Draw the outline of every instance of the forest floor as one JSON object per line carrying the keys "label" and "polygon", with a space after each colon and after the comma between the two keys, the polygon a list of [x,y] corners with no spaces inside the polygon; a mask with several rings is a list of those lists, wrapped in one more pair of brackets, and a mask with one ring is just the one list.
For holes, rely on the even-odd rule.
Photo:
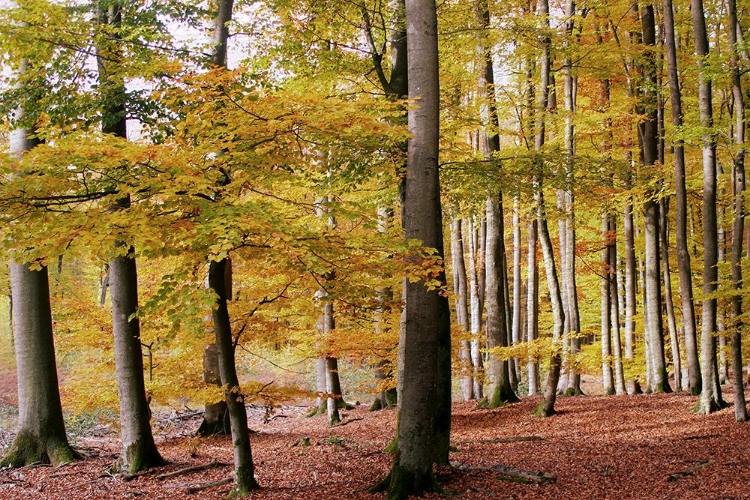
{"label": "forest floor", "polygon": [[[456,403],[453,407],[452,441],[457,451],[450,453],[454,467],[438,470],[444,498],[489,499],[750,499],[750,462],[747,458],[750,423],[735,424],[732,407],[707,417],[690,413],[697,398],[684,394],[665,395],[560,397],[557,406],[559,414],[545,420],[530,415],[539,397],[524,398],[522,402],[495,410],[477,409],[473,403]],[[344,425],[328,428],[325,417],[303,418],[305,408],[297,406],[279,408],[269,421],[263,407],[248,407],[253,453],[260,490],[251,494],[251,499],[384,499],[384,494],[369,494],[366,490],[387,474],[392,457],[382,451],[394,435],[396,411],[389,410],[372,413],[363,405],[344,412]],[[0,499],[73,499],[77,498],[224,499],[231,485],[224,484],[189,495],[188,488],[231,477],[232,448],[229,437],[196,438],[192,436],[200,421],[196,413],[162,414],[154,421],[157,444],[169,464],[128,480],[107,473],[118,452],[116,431],[97,425],[75,439],[76,446],[88,459],[60,467],[45,466],[0,471]],[[545,484],[529,484],[502,478],[497,465],[554,475],[556,481]],[[209,469],[165,477],[170,472],[215,462]],[[0,428],[0,446],[7,445],[13,434]],[[724,398],[731,402],[731,388],[725,388]],[[309,437],[309,447],[300,444]],[[442,498],[434,493],[427,498]]]}

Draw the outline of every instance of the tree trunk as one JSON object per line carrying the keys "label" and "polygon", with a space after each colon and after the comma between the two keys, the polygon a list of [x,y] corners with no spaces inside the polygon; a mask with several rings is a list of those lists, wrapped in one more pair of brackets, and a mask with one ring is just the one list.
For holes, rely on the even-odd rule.
{"label": "tree trunk", "polygon": [[[486,284],[486,331],[488,348],[507,347],[507,336],[505,317],[505,305],[502,294],[502,282],[501,261],[504,257],[500,245],[501,238],[497,235],[503,231],[501,205],[488,198],[486,203],[487,225],[487,237],[486,260],[487,273]],[[507,359],[501,359],[494,353],[489,359],[488,372],[490,384],[488,392],[488,407],[496,408],[508,403],[519,401],[511,386],[509,372],[509,363]]]}
{"label": "tree trunk", "polygon": [[471,348],[469,338],[469,326],[467,297],[468,293],[466,269],[464,261],[464,251],[462,234],[461,219],[456,217],[451,224],[451,253],[453,268],[453,287],[455,299],[456,319],[461,335],[459,342],[459,355],[461,379],[460,385],[463,400],[468,401],[474,398],[473,390],[474,388],[473,371],[471,356]]}
{"label": "tree trunk", "polygon": [[609,280],[610,292],[610,306],[611,322],[613,345],[613,357],[615,389],[615,394],[620,395],[626,393],[622,358],[622,343],[620,333],[620,319],[618,297],[617,274],[617,253],[616,222],[614,214],[610,214],[609,219],[609,245],[608,245],[610,281]]}
{"label": "tree trunk", "polygon": [[713,121],[711,79],[705,58],[710,54],[702,0],[691,0],[691,7],[695,44],[695,52],[698,57],[699,83],[698,95],[701,126],[704,130],[702,138],[703,142],[703,235],[704,250],[703,285],[704,298],[702,308],[701,374],[703,383],[699,403],[696,409],[698,413],[709,414],[725,406],[721,393],[718,377],[715,336],[717,319],[717,300],[715,296],[718,278],[717,262],[718,258],[718,248],[716,198],[716,177],[715,138],[712,129]]}
{"label": "tree trunk", "polygon": [[478,243],[478,233],[475,225],[469,217],[467,221],[468,232],[467,237],[469,245],[469,285],[471,310],[470,308],[471,334],[471,357],[473,368],[473,389],[474,397],[480,400],[484,398],[483,387],[483,361],[481,336],[482,338],[482,312],[483,306],[482,295],[481,264],[477,262],[477,256],[483,254]]}
{"label": "tree trunk", "polygon": [[[545,208],[541,173],[543,165],[539,164],[535,166],[534,181],[534,192],[537,214],[537,222],[553,316],[552,353],[550,357],[549,371],[542,403],[535,413],[547,417],[555,414],[556,393],[561,371],[561,355],[560,351],[565,319],[565,315],[554,256],[554,252],[547,224]],[[545,142],[546,129],[545,125],[547,108],[549,104],[550,74],[550,48],[551,42],[548,36],[544,34],[542,53],[540,59],[540,71],[541,79],[539,87],[538,113],[536,123],[535,149],[537,153],[541,152]],[[543,28],[549,29],[549,5],[547,0],[541,0],[538,5],[541,22]]]}
{"label": "tree trunk", "polygon": [[661,220],[660,223],[661,256],[663,265],[664,299],[670,337],[670,343],[672,354],[675,388],[675,391],[682,392],[681,373],[681,364],[679,342],[674,309],[669,261],[668,202],[667,198],[659,199]]}
{"label": "tree trunk", "polygon": [[[530,344],[538,338],[539,300],[539,285],[537,255],[537,245],[538,235],[536,218],[529,223],[528,238],[527,273],[527,340]],[[530,356],[527,363],[528,375],[528,395],[536,395],[539,391],[538,376],[539,368],[538,361],[534,356]]]}
{"label": "tree trunk", "polygon": [[[692,277],[687,229],[687,194],[685,180],[685,165],[683,141],[678,134],[673,141],[674,168],[676,207],[676,242],[683,324],[689,388],[692,395],[700,395],[702,384],[697,345],[696,323],[693,296]],[[678,74],[673,14],[672,0],[664,0],[664,22],[666,54],[667,58],[672,120],[674,128],[680,130],[683,124],[681,97],[681,91]]]}
{"label": "tree trunk", "polygon": [[[16,359],[18,395],[18,433],[0,462],[0,467],[23,467],[36,462],[49,463],[56,466],[69,462],[79,456],[68,444],[61,406],[56,367],[49,289],[48,268],[44,266],[37,270],[31,270],[28,265],[11,261],[10,268],[11,290],[11,303],[10,314],[13,324],[13,340]],[[20,159],[25,152],[33,148],[38,142],[27,129],[19,128],[10,133],[10,156]],[[24,110],[22,106],[14,111],[15,119],[23,118]],[[22,60],[19,73],[23,74],[28,68],[28,63]]]}
{"label": "tree trunk", "polygon": [[[652,392],[671,392],[667,376],[664,349],[664,342],[662,326],[662,308],[659,241],[659,205],[650,192],[643,206],[645,230],[645,287],[646,299],[644,314],[648,352],[647,357],[650,366],[649,375],[649,387]],[[641,104],[645,115],[639,124],[642,152],[642,161],[645,168],[654,165],[658,159],[658,132],[655,53],[651,52],[656,44],[654,10],[652,5],[642,5],[640,10],[644,44],[648,50],[643,70],[644,88]]]}
{"label": "tree trunk", "polygon": [[255,478],[244,397],[241,391],[236,371],[234,344],[227,304],[226,267],[229,260],[225,258],[218,261],[211,261],[209,265],[209,287],[216,296],[216,302],[212,313],[219,363],[219,372],[225,391],[225,399],[229,415],[233,447],[235,473],[235,482],[232,493],[233,496],[246,496],[251,490],[259,488]]}
{"label": "tree trunk", "polygon": [[602,218],[602,233],[603,237],[602,258],[601,299],[601,337],[602,375],[602,382],[604,393],[608,395],[615,394],[614,379],[612,367],[611,326],[611,321],[612,317],[611,313],[610,282],[613,278],[610,266],[610,254],[609,249],[610,243],[609,226],[609,215],[605,209]]}
{"label": "tree trunk", "polygon": [[732,286],[735,293],[731,296],[732,336],[731,342],[735,417],[737,422],[749,420],[744,392],[742,356],[742,293],[742,250],[744,230],[744,205],[746,181],[744,163],[745,117],[744,100],[740,78],[737,36],[738,28],[737,9],[736,0],[728,0],[729,28],[729,39],[731,47],[731,61],[732,89],[734,101],[734,107],[733,111],[735,120],[734,141],[737,148],[733,164],[734,219],[733,223],[731,257],[732,279]]}
{"label": "tree trunk", "polygon": [[[630,199],[624,210],[625,268],[625,359],[627,363],[632,363],[635,353],[635,318],[637,313],[636,282],[636,262],[633,213],[633,206]],[[631,376],[626,378],[626,388],[629,395],[633,395],[641,393],[640,384]]]}
{"label": "tree trunk", "polygon": [[[156,448],[150,425],[150,412],[145,387],[142,348],[140,338],[140,325],[137,317],[138,307],[138,279],[134,248],[125,242],[117,241],[116,245],[119,255],[109,263],[109,283],[112,312],[116,373],[120,411],[121,454],[114,468],[128,475],[165,463]],[[103,31],[102,38],[97,47],[97,57],[101,97],[105,104],[102,110],[102,132],[127,139],[125,89],[123,76],[117,72],[123,57],[120,35],[121,23],[121,3],[115,2],[107,7],[99,7],[98,14],[99,25]],[[127,195],[118,199],[112,211],[129,210],[131,200]]]}
{"label": "tree trunk", "polygon": [[[448,299],[439,289],[428,289],[424,282],[404,280],[404,327],[401,331],[399,365],[402,376],[398,422],[398,449],[390,473],[380,486],[388,488],[388,499],[402,499],[408,496],[438,489],[432,467],[434,463],[447,463],[450,426],[450,319]],[[409,108],[409,140],[404,202],[403,206],[405,237],[419,239],[425,247],[434,248],[438,258],[443,258],[442,219],[438,163],[439,149],[439,97],[437,19],[435,0],[406,0],[409,97],[420,104]],[[444,285],[446,276],[441,272],[437,279]]]}

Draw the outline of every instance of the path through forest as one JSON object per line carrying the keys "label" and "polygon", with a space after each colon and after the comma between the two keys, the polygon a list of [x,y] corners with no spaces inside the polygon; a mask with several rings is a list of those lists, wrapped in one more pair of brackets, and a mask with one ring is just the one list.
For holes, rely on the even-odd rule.
{"label": "path through forest", "polygon": [[[730,499],[750,498],[750,464],[746,454],[750,436],[750,423],[735,424],[731,408],[709,416],[698,416],[689,412],[696,399],[685,394],[626,397],[587,396],[559,398],[559,414],[547,420],[530,415],[539,398],[526,398],[519,404],[495,410],[480,410],[470,403],[455,403],[452,440],[457,450],[450,457],[457,467],[440,471],[440,480],[449,498],[486,499],[496,498],[511,499]],[[328,428],[324,417],[303,418],[304,407],[282,407],[264,424],[265,408],[250,407],[250,426],[258,480],[264,489],[251,495],[251,499],[383,499],[385,494],[369,494],[365,491],[387,472],[392,458],[382,451],[394,434],[395,410],[370,413],[365,405],[344,413],[344,426]],[[171,464],[127,481],[106,473],[117,452],[116,432],[96,427],[76,440],[77,446],[90,459],[58,468],[45,467],[0,471],[0,499],[86,498],[223,499],[230,487],[224,484],[189,495],[187,488],[230,477],[232,454],[229,437],[199,439],[191,436],[200,421],[196,415],[162,414],[156,424],[157,445]],[[528,484],[501,479],[492,467],[500,465],[556,475],[556,483]],[[170,473],[201,464],[213,465],[205,470],[163,477]],[[725,387],[725,399],[731,402],[731,389]]]}

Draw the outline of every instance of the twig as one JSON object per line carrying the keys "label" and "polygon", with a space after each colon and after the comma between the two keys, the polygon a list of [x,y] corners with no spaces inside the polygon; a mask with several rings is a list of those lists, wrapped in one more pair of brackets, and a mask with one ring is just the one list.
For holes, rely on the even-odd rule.
{"label": "twig", "polygon": [[200,471],[216,467],[224,467],[229,464],[220,463],[214,459],[210,462],[205,464],[187,467],[172,472],[166,473],[156,476],[156,480],[162,480],[180,475],[198,471]]}
{"label": "twig", "polygon": [[540,441],[544,439],[540,436],[533,435],[529,436],[520,436],[502,437],[491,439],[474,440],[466,441],[459,441],[454,444],[469,444],[502,443],[522,442],[533,441]]}
{"label": "twig", "polygon": [[671,482],[676,481],[682,478],[692,474],[710,464],[710,460],[704,459],[706,460],[701,460],[696,464],[684,470],[672,473],[667,476],[667,480]]}
{"label": "twig", "polygon": [[355,421],[363,420],[362,416],[358,418],[353,418],[342,422],[336,427],[340,427],[348,424]]}
{"label": "twig", "polygon": [[222,485],[230,484],[235,480],[232,478],[227,478],[222,480],[212,482],[204,483],[186,487],[184,491],[188,494],[191,494]]}
{"label": "twig", "polygon": [[450,465],[459,470],[467,470],[490,471],[500,473],[498,479],[507,480],[531,484],[542,484],[555,483],[557,478],[556,475],[544,472],[520,469],[501,465],[489,466],[479,466],[469,465],[462,463],[452,463]]}

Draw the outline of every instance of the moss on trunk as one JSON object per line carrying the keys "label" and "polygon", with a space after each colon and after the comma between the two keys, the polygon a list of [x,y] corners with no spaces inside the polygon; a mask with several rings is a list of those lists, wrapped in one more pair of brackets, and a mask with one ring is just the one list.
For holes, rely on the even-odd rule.
{"label": "moss on trunk", "polygon": [[0,467],[11,467],[15,468],[22,467],[35,463],[43,463],[58,466],[80,458],[79,454],[72,449],[66,440],[47,435],[38,436],[27,429],[21,429],[14,440],[10,448],[0,461]]}
{"label": "moss on trunk", "polygon": [[240,467],[235,469],[235,484],[230,493],[228,498],[240,498],[249,495],[251,491],[259,489],[260,487],[254,476],[254,469],[251,464],[247,466]]}

